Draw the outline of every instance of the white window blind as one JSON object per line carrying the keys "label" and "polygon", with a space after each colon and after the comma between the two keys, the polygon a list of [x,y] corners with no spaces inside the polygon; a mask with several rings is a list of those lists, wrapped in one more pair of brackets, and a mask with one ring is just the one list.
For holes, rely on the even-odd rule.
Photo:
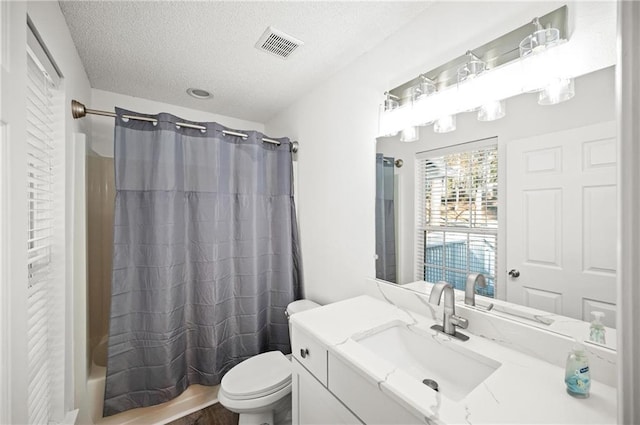
{"label": "white window blind", "polygon": [[41,52],[36,53],[30,38],[27,53],[26,145],[27,155],[26,173],[27,171],[28,232],[26,246],[28,257],[28,322],[27,337],[28,351],[28,415],[30,424],[48,424],[51,418],[53,395],[57,372],[53,366],[57,364],[52,347],[54,343],[56,321],[54,307],[57,272],[57,266],[55,262],[54,241],[56,234],[56,195],[57,179],[64,179],[63,171],[58,168],[56,162],[59,148],[55,130],[56,106],[56,84],[47,69],[51,69],[51,65],[44,66]]}
{"label": "white window blind", "polygon": [[487,288],[477,290],[480,294],[493,297],[495,293],[497,248],[498,162],[497,142],[494,138],[486,141],[418,154],[416,158],[416,247],[415,251],[416,279],[434,282],[444,280],[463,290],[467,273],[482,272],[487,278]]}

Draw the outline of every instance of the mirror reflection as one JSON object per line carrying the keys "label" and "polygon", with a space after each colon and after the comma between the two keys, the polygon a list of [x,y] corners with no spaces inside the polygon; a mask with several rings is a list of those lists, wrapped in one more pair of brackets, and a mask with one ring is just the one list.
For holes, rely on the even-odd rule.
{"label": "mirror reflection", "polygon": [[[506,116],[496,121],[477,121],[477,110],[457,115],[456,131],[435,134],[433,126],[418,127],[418,140],[411,143],[401,142],[401,135],[379,138],[377,142],[376,241],[376,276],[381,280],[404,285],[412,282],[445,280],[463,291],[468,273],[483,273],[488,285],[475,291],[479,295],[560,315],[591,322],[595,314],[605,326],[615,328],[616,226],[616,167],[614,70],[612,66],[575,79],[575,97],[567,102],[549,106],[539,106],[537,94],[526,94],[506,100]],[[487,306],[491,300],[481,301]]]}
{"label": "mirror reflection", "polygon": [[394,158],[386,157],[381,153],[376,154],[376,200],[375,204],[376,212],[376,278],[390,282],[397,283],[396,256],[396,245],[395,198],[396,189],[394,185],[394,167],[396,166]]}

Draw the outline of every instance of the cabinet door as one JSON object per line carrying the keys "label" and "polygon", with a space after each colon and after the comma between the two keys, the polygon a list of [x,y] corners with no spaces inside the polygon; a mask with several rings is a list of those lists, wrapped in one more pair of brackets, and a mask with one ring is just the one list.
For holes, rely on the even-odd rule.
{"label": "cabinet door", "polygon": [[362,422],[354,415],[337,399],[295,359],[291,359],[293,368],[292,373],[292,419],[293,425],[322,424],[361,424]]}
{"label": "cabinet door", "polygon": [[313,337],[294,323],[292,327],[292,354],[294,358],[312,374],[315,378],[321,382],[323,386],[327,386],[327,349]]}

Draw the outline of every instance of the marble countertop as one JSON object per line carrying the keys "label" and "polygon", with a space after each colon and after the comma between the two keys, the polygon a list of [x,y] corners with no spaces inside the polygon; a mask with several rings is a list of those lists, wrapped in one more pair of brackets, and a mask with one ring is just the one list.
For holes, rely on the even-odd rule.
{"label": "marble countertop", "polygon": [[[597,381],[592,381],[590,398],[578,399],[566,394],[563,368],[511,349],[482,337],[466,332],[471,338],[464,343],[430,329],[435,320],[365,295],[296,314],[291,318],[293,325],[302,328],[326,346],[329,352],[351,365],[361,376],[375,384],[380,390],[427,423],[463,424],[516,423],[539,424],[545,423],[606,424],[616,424],[616,389]],[[422,334],[427,333],[441,344],[460,344],[466,349],[474,351],[501,363],[499,368],[460,401],[453,401],[423,385],[420,380],[380,357],[354,340],[368,333],[374,333],[387,326],[392,322],[405,324],[407,328]],[[430,316],[434,317],[434,307],[425,302],[425,311],[430,310]]]}
{"label": "marble countertop", "polygon": [[[590,322],[575,319],[553,313],[545,312],[524,306],[512,304],[498,299],[476,296],[476,304],[482,308],[487,308],[490,304],[494,305],[492,313],[510,319],[523,321],[534,326],[571,337],[584,343],[591,344],[599,344],[589,341],[590,326]],[[417,281],[398,286],[429,296],[433,284],[423,281]],[[605,326],[606,334],[606,343],[603,347],[615,350],[617,349],[616,338],[616,329]],[[456,300],[464,309],[464,291],[455,290],[455,296]]]}

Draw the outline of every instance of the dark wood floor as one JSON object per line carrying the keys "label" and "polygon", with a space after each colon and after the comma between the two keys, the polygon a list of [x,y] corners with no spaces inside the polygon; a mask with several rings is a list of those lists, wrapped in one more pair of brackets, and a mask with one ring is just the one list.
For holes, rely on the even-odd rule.
{"label": "dark wood floor", "polygon": [[218,403],[216,403],[204,409],[200,410],[171,422],[166,425],[238,425],[238,421],[239,415],[228,410]]}

